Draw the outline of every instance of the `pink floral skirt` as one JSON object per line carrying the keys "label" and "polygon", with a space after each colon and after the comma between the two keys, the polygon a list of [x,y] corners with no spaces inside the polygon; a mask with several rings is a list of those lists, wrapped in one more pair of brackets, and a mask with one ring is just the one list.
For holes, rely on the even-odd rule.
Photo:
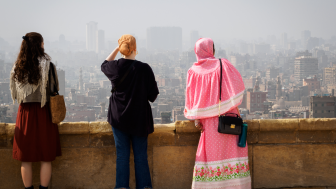
{"label": "pink floral skirt", "polygon": [[218,117],[211,117],[213,118],[202,119],[200,120],[204,127],[204,131],[201,135],[197,151],[193,177],[192,189],[251,189],[251,181],[248,157],[248,149],[247,144],[245,148],[238,147],[238,140],[239,136],[218,133]]}

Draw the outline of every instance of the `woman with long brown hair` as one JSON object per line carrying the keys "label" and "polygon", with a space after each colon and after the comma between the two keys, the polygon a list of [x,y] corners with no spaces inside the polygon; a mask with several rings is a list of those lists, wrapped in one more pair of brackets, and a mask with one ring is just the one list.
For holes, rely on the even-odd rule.
{"label": "woman with long brown hair", "polygon": [[[35,32],[31,32],[22,37],[23,39],[18,57],[12,69],[10,81],[10,87],[13,101],[17,100],[20,105],[18,111],[16,122],[15,132],[13,146],[13,158],[22,162],[21,167],[21,172],[23,181],[25,188],[33,189],[32,180],[32,162],[41,162],[40,179],[41,184],[39,188],[48,188],[49,182],[51,177],[52,167],[51,163],[57,156],[61,156],[61,152],[58,128],[56,124],[52,123],[49,106],[50,94],[55,85],[58,90],[58,82],[57,73],[55,67],[50,61],[50,56],[44,52],[44,44],[42,35]],[[49,69],[54,69],[55,74],[55,78],[49,76]]]}

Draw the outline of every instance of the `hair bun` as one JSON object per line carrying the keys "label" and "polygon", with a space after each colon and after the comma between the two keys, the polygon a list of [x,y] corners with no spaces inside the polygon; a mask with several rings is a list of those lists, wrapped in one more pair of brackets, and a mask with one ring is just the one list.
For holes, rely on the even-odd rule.
{"label": "hair bun", "polygon": [[29,38],[26,36],[22,36],[22,40],[23,39],[27,41]]}
{"label": "hair bun", "polygon": [[119,48],[120,53],[126,56],[128,56],[132,54],[132,51],[136,50],[136,39],[131,35],[125,34],[127,35],[124,35],[118,40]]}
{"label": "hair bun", "polygon": [[127,56],[131,55],[132,51],[130,51],[128,44],[124,42],[123,42],[119,45],[119,49],[120,53],[126,56]]}

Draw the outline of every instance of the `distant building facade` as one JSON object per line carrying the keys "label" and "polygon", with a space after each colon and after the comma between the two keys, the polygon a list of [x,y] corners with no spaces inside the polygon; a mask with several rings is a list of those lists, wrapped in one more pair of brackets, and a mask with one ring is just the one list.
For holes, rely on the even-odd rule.
{"label": "distant building facade", "polygon": [[311,96],[310,99],[310,107],[309,105],[310,118],[335,118],[336,116],[335,111],[335,107],[336,97],[332,96]]}
{"label": "distant building facade", "polygon": [[104,49],[105,51],[105,32],[102,30],[98,30],[96,34],[96,53],[99,53],[103,51]]}
{"label": "distant building facade", "polygon": [[86,49],[89,51],[96,51],[96,42],[97,25],[99,23],[95,22],[92,21],[86,24]]}
{"label": "distant building facade", "polygon": [[310,77],[303,79],[303,86],[308,86],[308,90],[310,91],[319,90],[320,88],[320,82],[315,75],[314,77]]}
{"label": "distant building facade", "polygon": [[311,56],[311,53],[304,53],[304,55],[295,58],[294,67],[294,76],[296,80],[302,82],[304,78],[318,74],[318,59]]}

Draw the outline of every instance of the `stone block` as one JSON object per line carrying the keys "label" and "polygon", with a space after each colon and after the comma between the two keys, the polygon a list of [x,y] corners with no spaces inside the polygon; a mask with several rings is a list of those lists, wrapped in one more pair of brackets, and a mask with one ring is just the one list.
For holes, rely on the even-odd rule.
{"label": "stone block", "polygon": [[116,156],[115,148],[62,148],[62,157],[57,157],[53,163],[53,172],[51,180],[51,188],[63,189],[67,189],[69,188],[73,189],[78,188],[82,189],[103,188],[114,188],[115,184]]}
{"label": "stone block", "polygon": [[272,132],[261,132],[260,131],[258,139],[259,138],[258,142],[259,144],[264,143],[275,143],[273,144],[280,143],[296,143],[296,133],[292,131],[287,132],[285,131],[274,131]]}
{"label": "stone block", "polygon": [[197,146],[166,146],[162,147],[153,147],[153,188],[168,189],[182,189],[191,188],[192,180],[193,169],[195,162],[195,158],[196,154]]}
{"label": "stone block", "polygon": [[15,123],[10,123],[6,124],[6,136],[7,134],[6,138],[7,142],[6,140],[7,146],[8,148],[12,148],[13,147],[13,143],[15,131]]}
{"label": "stone block", "polygon": [[6,148],[7,146],[7,141],[6,128],[6,124],[4,123],[0,123],[0,148]]}
{"label": "stone block", "polygon": [[245,121],[248,125],[248,129],[249,133],[251,131],[260,131],[260,125],[259,120],[245,120]]}
{"label": "stone block", "polygon": [[175,145],[175,131],[157,132],[155,130],[155,132],[149,135],[148,136],[148,145],[151,146],[170,146]]}
{"label": "stone block", "polygon": [[110,147],[115,145],[114,136],[113,138],[113,133],[103,133],[99,134],[90,134],[90,136],[89,143],[90,147]]}
{"label": "stone block", "polygon": [[333,139],[335,143],[336,141],[336,131],[332,131]]}
{"label": "stone block", "polygon": [[253,146],[253,168],[254,188],[271,188],[294,187],[300,186],[305,187],[316,186],[314,187],[332,186],[336,186],[335,174],[336,161],[334,161],[336,154],[336,144],[298,144],[294,145],[269,145],[263,146],[259,145]]}
{"label": "stone block", "polygon": [[60,137],[61,147],[64,148],[73,148],[84,147],[88,147],[89,145],[89,138],[90,138],[89,134],[61,134]]}
{"label": "stone block", "polygon": [[0,123],[0,135],[6,135],[6,124],[4,123]]}
{"label": "stone block", "polygon": [[175,123],[170,123],[172,124],[155,124],[154,127],[155,133],[162,132],[164,132],[175,131],[176,129]]}
{"label": "stone block", "polygon": [[294,131],[298,130],[299,126],[299,120],[297,119],[269,119],[265,120],[264,119],[260,120],[260,130],[261,132],[282,131]]}
{"label": "stone block", "polygon": [[198,146],[199,141],[201,133],[199,132],[197,133],[176,133],[175,137],[176,145],[179,146]]}
{"label": "stone block", "polygon": [[58,125],[59,129],[59,133],[62,134],[89,134],[89,123],[87,122],[63,122]]}
{"label": "stone block", "polygon": [[318,130],[336,130],[336,118],[310,118],[308,119],[299,119],[299,130],[313,131]]}
{"label": "stone block", "polygon": [[107,122],[90,122],[89,125],[90,134],[105,133],[112,133],[112,126]]}
{"label": "stone block", "polygon": [[[19,188],[24,188],[24,187],[21,175],[21,162],[12,158],[12,149],[0,149],[0,189]],[[40,167],[40,163],[33,163],[33,185],[37,188],[38,188],[40,181],[39,177]]]}
{"label": "stone block", "polygon": [[13,137],[15,133],[15,128],[16,124],[14,123],[9,123],[7,124],[6,125],[6,135],[10,137]]}
{"label": "stone block", "polygon": [[[115,188],[116,170],[116,152],[115,148],[105,147],[107,148],[68,148],[62,149],[63,156],[57,158],[53,163],[53,173],[51,183],[51,188],[62,189],[90,189],[95,188],[100,189]],[[134,156],[131,150],[130,161],[130,187],[135,188]],[[148,150],[148,159],[151,175],[153,175],[153,151],[150,147]]]}
{"label": "stone block", "polygon": [[250,144],[258,143],[259,137],[259,132],[248,132],[247,135],[247,143]]}
{"label": "stone block", "polygon": [[327,143],[334,142],[334,138],[333,133],[332,131],[301,131],[297,133],[297,142],[300,143],[308,142],[309,143]]}
{"label": "stone block", "polygon": [[0,135],[0,148],[7,148],[7,136],[5,135]]}
{"label": "stone block", "polygon": [[253,145],[248,145],[248,152],[249,166],[251,178],[252,183],[251,183],[253,187]]}
{"label": "stone block", "polygon": [[195,125],[194,121],[177,121],[175,122],[176,128],[176,132],[179,133],[197,133],[201,132],[195,127]]}
{"label": "stone block", "polygon": [[327,187],[307,187],[309,188],[304,187],[302,188],[282,188],[285,189],[327,189]]}

